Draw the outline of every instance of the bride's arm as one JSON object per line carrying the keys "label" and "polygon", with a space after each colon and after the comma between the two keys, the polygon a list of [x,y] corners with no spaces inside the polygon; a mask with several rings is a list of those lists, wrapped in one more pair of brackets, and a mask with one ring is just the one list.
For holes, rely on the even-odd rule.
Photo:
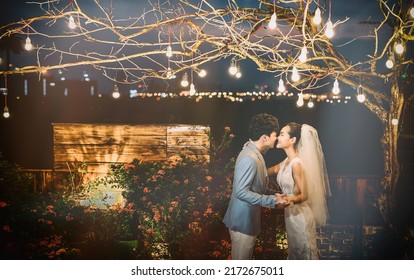
{"label": "bride's arm", "polygon": [[277,174],[280,169],[281,163],[278,164],[268,168],[267,169],[268,176],[273,176],[277,175]]}
{"label": "bride's arm", "polygon": [[305,177],[303,169],[301,164],[297,163],[293,163],[292,168],[292,173],[295,184],[295,189],[299,192],[297,193],[287,199],[294,204],[302,202],[307,200],[308,196]]}

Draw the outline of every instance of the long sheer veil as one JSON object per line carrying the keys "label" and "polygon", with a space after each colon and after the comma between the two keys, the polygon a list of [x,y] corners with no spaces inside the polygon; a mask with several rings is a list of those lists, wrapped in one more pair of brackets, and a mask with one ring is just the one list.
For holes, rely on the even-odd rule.
{"label": "long sheer veil", "polygon": [[303,123],[301,130],[301,138],[298,144],[299,157],[301,158],[305,166],[304,166],[308,192],[308,202],[314,214],[317,225],[325,225],[329,217],[329,215],[326,201],[326,197],[331,195],[324,156],[316,129],[309,125]]}

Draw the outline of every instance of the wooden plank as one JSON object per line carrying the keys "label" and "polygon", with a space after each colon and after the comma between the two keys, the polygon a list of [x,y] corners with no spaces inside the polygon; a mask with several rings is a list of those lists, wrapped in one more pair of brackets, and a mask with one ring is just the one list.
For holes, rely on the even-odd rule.
{"label": "wooden plank", "polygon": [[165,141],[161,143],[157,143],[154,145],[84,145],[80,144],[72,145],[54,145],[54,154],[81,154],[85,153],[86,154],[90,153],[105,154],[123,153],[130,154],[138,154],[144,151],[155,150],[166,149]]}
{"label": "wooden plank", "polygon": [[172,126],[168,126],[167,129],[167,137],[174,135],[179,136],[177,135],[185,136],[202,135],[206,135],[210,132],[210,128],[205,126],[191,125],[176,125]]}
{"label": "wooden plank", "polygon": [[151,145],[166,145],[166,136],[141,135],[99,135],[101,136],[93,135],[77,135],[73,134],[71,135],[54,135],[54,142],[56,145],[63,144],[71,144],[94,145],[123,145],[128,144]]}
{"label": "wooden plank", "polygon": [[199,146],[184,147],[180,146],[170,146],[172,147],[167,147],[167,154],[169,155],[173,154],[177,155],[181,153],[186,154],[192,154],[190,155],[196,154],[205,155],[209,154],[209,151],[205,147]]}
{"label": "wooden plank", "polygon": [[168,136],[167,141],[167,145],[170,146],[204,146],[209,147],[209,141],[208,137],[206,137],[199,135],[201,136],[195,136],[191,137],[185,136]]}
{"label": "wooden plank", "polygon": [[121,135],[150,135],[165,136],[167,131],[166,126],[160,125],[123,125],[101,124],[53,124],[53,130],[55,135],[73,135],[77,136],[82,135],[103,136],[112,135],[116,136]]}

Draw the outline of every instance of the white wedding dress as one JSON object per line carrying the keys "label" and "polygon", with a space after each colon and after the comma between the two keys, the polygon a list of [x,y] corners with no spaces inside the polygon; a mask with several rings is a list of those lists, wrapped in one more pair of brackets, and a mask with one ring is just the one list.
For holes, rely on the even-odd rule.
{"label": "white wedding dress", "polygon": [[[285,225],[287,233],[288,245],[288,259],[291,260],[298,259],[303,260],[318,259],[318,254],[316,240],[316,227],[315,218],[312,210],[306,201],[300,203],[294,204],[287,207],[284,210]],[[292,159],[288,165],[286,165],[287,159],[284,160],[277,175],[277,181],[282,190],[288,197],[294,194],[294,181],[292,173],[292,163],[299,162],[303,166],[302,160],[298,157]]]}

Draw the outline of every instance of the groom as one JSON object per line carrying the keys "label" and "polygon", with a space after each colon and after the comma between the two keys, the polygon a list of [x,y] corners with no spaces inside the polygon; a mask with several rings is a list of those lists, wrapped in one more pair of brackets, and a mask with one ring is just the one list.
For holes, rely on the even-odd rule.
{"label": "groom", "polygon": [[[267,172],[265,162],[263,156],[269,149],[274,147],[279,128],[279,124],[277,118],[268,114],[263,113],[253,116],[249,123],[249,141],[238,155],[236,162],[234,175],[232,195],[223,222],[229,229],[231,240],[232,250],[231,248],[232,259],[239,260],[252,258],[253,251],[257,235],[259,234],[261,225],[261,206],[275,208],[278,198],[282,195],[266,195]],[[284,208],[282,203],[277,208]]]}

